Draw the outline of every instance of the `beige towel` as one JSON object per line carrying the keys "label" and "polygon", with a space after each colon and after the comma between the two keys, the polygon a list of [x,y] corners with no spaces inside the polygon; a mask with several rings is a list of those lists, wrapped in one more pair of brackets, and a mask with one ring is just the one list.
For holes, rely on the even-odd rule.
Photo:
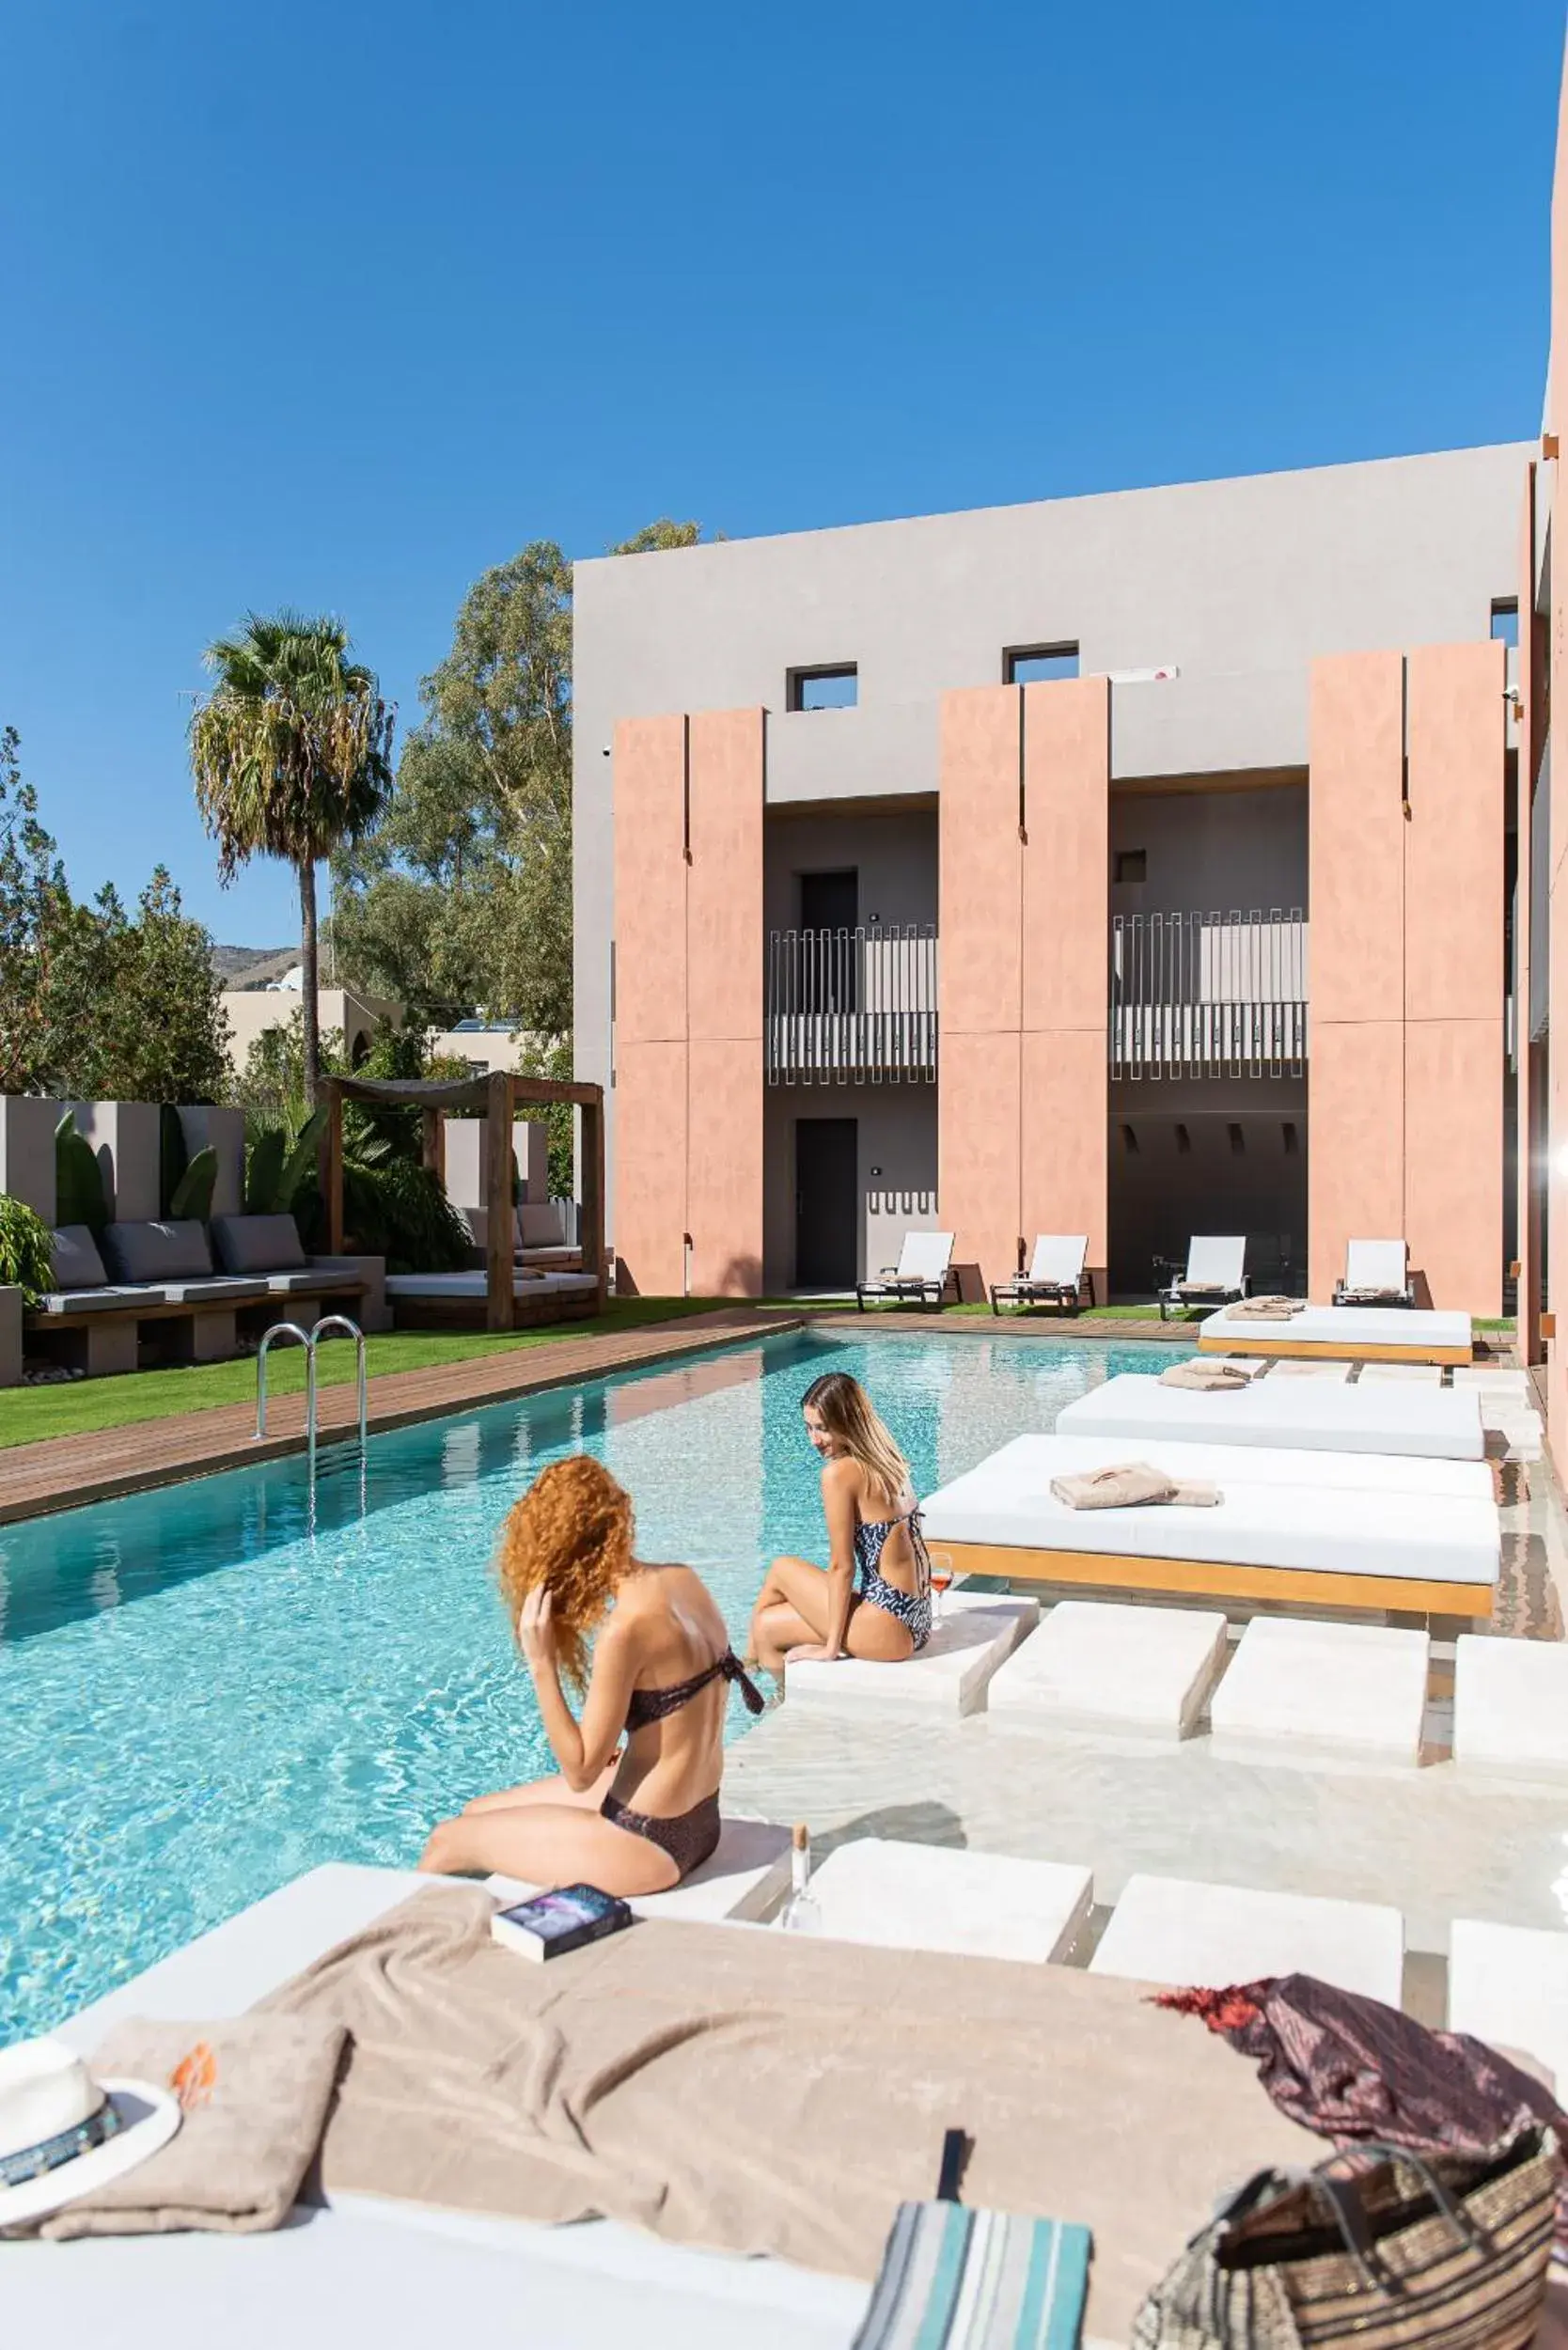
{"label": "beige towel", "polygon": [[55,2238],[200,2231],[247,2232],[276,2229],[288,2215],[318,2149],[344,2048],[344,2028],[331,2017],[258,2013],[217,2023],[176,2023],[130,2020],[115,2029],[93,2060],[96,2071],[175,2088],[184,2108],[181,2127],[165,2146],[101,2191],[8,2232]]}
{"label": "beige towel", "polygon": [[1166,1386],[1209,1392],[1230,1392],[1248,1387],[1252,1382],[1247,1373],[1226,1364],[1196,1358],[1171,1365],[1159,1375],[1159,1384]]}
{"label": "beige towel", "polygon": [[933,2192],[945,2126],[962,2125],[974,2140],[964,2200],[1001,2210],[1047,2212],[1091,2226],[1095,2243],[1086,2332],[1125,2342],[1137,2306],[1226,2186],[1272,2162],[1312,2163],[1323,2147],[1276,2109],[1255,2075],[1222,2041],[1148,2003],[1144,1986],[1071,1969],[891,1949],[875,1952],[818,1937],[653,1920],[541,1967],[490,1939],[493,1901],[478,1888],[434,1885],[273,1997],[271,2008],[348,2026],[353,2047],[321,2144],[321,2181],[327,2196],[364,2192],[555,2223],[602,2213],[681,2241],[870,2279],[899,2202]]}
{"label": "beige towel", "polygon": [[1403,1308],[1407,1302],[1407,1293],[1403,1289],[1363,1288],[1342,1292],[1338,1301],[1342,1306],[1357,1306],[1374,1308],[1392,1305]]}
{"label": "beige towel", "polygon": [[1286,1321],[1305,1311],[1305,1301],[1278,1295],[1260,1295],[1236,1301],[1227,1310],[1228,1320]]}
{"label": "beige towel", "polygon": [[1069,1508],[1079,1510],[1144,1506],[1169,1502],[1177,1490],[1176,1481],[1166,1473],[1145,1463],[1130,1462],[1082,1474],[1065,1475],[1051,1480],[1051,1495]]}
{"label": "beige towel", "polygon": [[1229,1285],[1216,1281],[1183,1281],[1177,1286],[1181,1296],[1221,1296],[1228,1293]]}

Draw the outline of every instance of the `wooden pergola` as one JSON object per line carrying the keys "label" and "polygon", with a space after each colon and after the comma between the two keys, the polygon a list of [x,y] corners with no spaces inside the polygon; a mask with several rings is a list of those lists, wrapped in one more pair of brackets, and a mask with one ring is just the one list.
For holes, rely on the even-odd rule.
{"label": "wooden pergola", "polygon": [[514,1327],[514,1186],[513,1125],[520,1109],[572,1105],[581,1112],[581,1165],[580,1240],[583,1271],[597,1279],[589,1311],[603,1311],[608,1296],[604,1227],[605,1152],[603,1088],[594,1083],[545,1079],[505,1072],[491,1072],[488,1075],[455,1081],[376,1079],[335,1075],[322,1080],[328,1120],[322,1146],[322,1191],[327,1209],[329,1251],[341,1255],[344,1245],[342,1104],[348,1099],[384,1106],[417,1107],[422,1113],[421,1154],[425,1167],[445,1182],[444,1112],[478,1113],[485,1120],[486,1266],[486,1329],[501,1332]]}

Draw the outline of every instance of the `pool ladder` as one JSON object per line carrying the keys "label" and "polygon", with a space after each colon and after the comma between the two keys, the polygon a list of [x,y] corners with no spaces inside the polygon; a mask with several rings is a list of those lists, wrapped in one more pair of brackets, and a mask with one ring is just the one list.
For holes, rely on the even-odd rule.
{"label": "pool ladder", "polygon": [[321,1336],[336,1330],[352,1338],[355,1343],[360,1501],[362,1514],[366,1504],[368,1445],[368,1393],[366,1340],[360,1325],[345,1314],[323,1315],[309,1331],[298,1324],[282,1322],[268,1327],[259,1343],[257,1359],[258,1380],[256,1442],[266,1436],[267,1386],[266,1382],[268,1350],[274,1340],[293,1340],[306,1349],[306,1411],[309,1518],[314,1525],[317,1479],[318,1412],[317,1347]]}

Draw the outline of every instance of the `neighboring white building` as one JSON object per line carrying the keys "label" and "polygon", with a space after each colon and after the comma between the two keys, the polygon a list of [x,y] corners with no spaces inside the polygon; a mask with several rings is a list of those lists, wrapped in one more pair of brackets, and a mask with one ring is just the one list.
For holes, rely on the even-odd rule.
{"label": "neighboring white building", "polygon": [[[303,974],[297,965],[279,981],[259,988],[225,990],[221,999],[230,1025],[229,1059],[237,1073],[243,1072],[253,1043],[269,1029],[287,1026],[300,1010]],[[511,1023],[473,1018],[430,1035],[431,1050],[436,1055],[463,1059],[473,1076],[518,1069],[530,1039],[516,1032]],[[318,991],[318,1015],[321,1033],[339,1032],[352,1063],[363,1058],[380,1025],[404,1026],[404,1005],[353,988],[337,986]]]}

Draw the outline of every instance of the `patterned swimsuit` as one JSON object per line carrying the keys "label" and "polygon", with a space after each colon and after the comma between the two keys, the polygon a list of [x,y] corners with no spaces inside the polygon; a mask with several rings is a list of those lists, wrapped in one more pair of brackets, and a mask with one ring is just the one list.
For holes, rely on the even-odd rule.
{"label": "patterned swimsuit", "polygon": [[[864,1602],[893,1616],[910,1631],[916,1653],[927,1645],[932,1629],[931,1569],[917,1504],[888,1521],[861,1521],[856,1524],[854,1540],[855,1559],[860,1576],[860,1596]],[[880,1572],[880,1559],[889,1534],[901,1524],[908,1527],[917,1568],[917,1592],[908,1594],[888,1582]]]}

